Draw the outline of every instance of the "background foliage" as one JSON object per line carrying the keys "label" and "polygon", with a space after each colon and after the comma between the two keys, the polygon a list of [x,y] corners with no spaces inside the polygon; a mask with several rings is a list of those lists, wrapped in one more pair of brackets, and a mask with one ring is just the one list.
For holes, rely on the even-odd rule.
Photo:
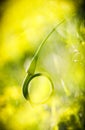
{"label": "background foliage", "polygon": [[[56,0],[30,0],[32,1],[24,0],[4,0],[0,2],[0,130],[84,130],[85,124],[85,101],[84,97],[85,93],[85,12],[85,4],[84,0],[60,0],[62,1]],[[29,102],[25,100],[22,94],[22,84],[26,71],[25,71],[33,56],[36,50],[44,38],[54,26],[63,19],[65,19],[65,21],[51,36],[47,41],[45,46],[42,48],[36,68],[36,72],[48,72],[53,81],[55,89],[54,95],[48,101],[43,104],[32,106]],[[36,97],[38,93],[38,98],[40,98],[41,92],[35,90]],[[38,83],[35,83],[36,88]],[[45,92],[45,86],[44,89]]]}

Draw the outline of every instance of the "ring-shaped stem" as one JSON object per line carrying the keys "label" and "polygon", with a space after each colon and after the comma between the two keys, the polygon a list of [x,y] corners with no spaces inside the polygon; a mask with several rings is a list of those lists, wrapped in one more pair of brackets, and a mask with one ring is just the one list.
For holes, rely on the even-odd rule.
{"label": "ring-shaped stem", "polygon": [[[36,52],[33,58],[29,67],[27,71],[27,74],[24,81],[23,86],[23,91],[22,89],[23,93],[23,94],[25,98],[26,99],[30,101],[30,99],[28,89],[30,81],[35,77],[43,75],[40,73],[34,74],[35,72],[35,70],[37,62],[39,55],[40,52],[42,47],[46,42],[47,40],[55,30],[58,26],[64,22],[64,21],[63,19],[60,23],[55,26],[47,36],[42,42]],[[52,81],[49,77],[49,76],[44,75],[50,80],[52,87],[52,91],[54,88]]]}
{"label": "ring-shaped stem", "polygon": [[[30,83],[35,77],[38,77],[38,76],[45,76],[50,82],[51,83],[51,90],[52,90],[48,97],[46,97],[47,98],[40,102],[40,103],[44,103],[45,101],[47,101],[48,98],[49,98],[49,96],[51,96],[53,94],[54,86],[52,80],[50,79],[49,75],[46,74],[43,74],[43,73],[36,73],[36,74],[30,76],[29,75],[27,75],[24,84],[23,84],[23,94],[25,98],[30,101],[33,104],[35,103],[30,99],[28,87],[29,88],[29,85]],[[37,103],[36,103],[37,104]],[[39,103],[38,103],[39,104]]]}

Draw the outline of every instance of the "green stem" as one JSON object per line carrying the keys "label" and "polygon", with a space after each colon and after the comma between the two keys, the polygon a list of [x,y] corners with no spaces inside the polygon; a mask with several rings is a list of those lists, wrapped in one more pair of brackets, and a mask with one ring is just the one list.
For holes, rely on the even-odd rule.
{"label": "green stem", "polygon": [[[30,100],[29,95],[28,89],[30,81],[35,77],[38,76],[42,75],[40,74],[42,73],[34,74],[36,66],[37,61],[39,56],[39,54],[43,45],[45,44],[47,40],[55,30],[57,27],[64,22],[64,20],[62,21],[58,24],[57,25],[56,27],[54,27],[44,40],[42,42],[36,52],[33,58],[29,67],[27,71],[27,74],[24,81],[23,86],[23,94],[26,99]],[[52,89],[53,89],[53,85],[51,79],[48,80],[50,80],[52,85]]]}
{"label": "green stem", "polygon": [[48,39],[58,26],[60,26],[60,24],[61,24],[65,21],[63,20],[58,24],[56,25],[46,37],[42,42],[37,50],[35,54],[29,67],[27,71],[27,73],[31,74],[35,74],[34,73],[36,66],[37,60],[42,47],[46,42]]}

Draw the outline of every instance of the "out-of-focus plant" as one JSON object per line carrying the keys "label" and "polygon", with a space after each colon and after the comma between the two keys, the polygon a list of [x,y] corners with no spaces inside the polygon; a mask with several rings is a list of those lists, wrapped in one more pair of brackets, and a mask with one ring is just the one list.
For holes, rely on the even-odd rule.
{"label": "out-of-focus plant", "polygon": [[[71,1],[64,0],[58,1],[60,0],[33,0],[29,1],[27,0],[23,1],[23,0],[19,1],[13,0],[5,0],[6,2],[0,3],[0,10],[1,8],[0,15],[0,129],[3,130],[50,130],[48,129],[57,130],[63,130],[61,129],[68,130],[70,129],[75,130],[83,130],[85,126],[84,127],[85,117],[85,105],[84,107],[85,102],[84,98],[85,84],[85,15],[84,11],[85,3],[83,0],[75,1],[71,0]],[[24,100],[22,93],[22,81],[25,75],[25,71],[24,67],[26,67],[30,62],[36,49],[40,44],[43,38],[49,33],[51,28],[57,23],[64,18],[66,22],[60,26],[55,31],[51,36],[46,42],[46,46],[43,46],[37,63],[35,72],[43,73],[48,72],[54,84],[54,90],[55,90],[54,94],[48,101],[43,104],[40,104],[32,107],[29,102]],[[41,90],[38,84],[40,80],[36,79],[30,88],[32,99],[40,100],[42,95],[43,94],[48,82],[45,82],[44,91],[42,85],[41,86]],[[48,93],[49,89],[46,89],[46,94]],[[42,84],[43,81],[41,77]]]}

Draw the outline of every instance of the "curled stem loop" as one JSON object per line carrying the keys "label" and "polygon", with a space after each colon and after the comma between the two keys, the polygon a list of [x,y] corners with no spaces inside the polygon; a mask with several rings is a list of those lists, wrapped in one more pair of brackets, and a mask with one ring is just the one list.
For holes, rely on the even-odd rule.
{"label": "curled stem loop", "polygon": [[[44,74],[40,73],[35,74],[35,71],[38,58],[40,52],[42,47],[46,42],[47,40],[59,25],[61,25],[64,21],[63,19],[61,22],[54,27],[42,42],[39,47],[35,53],[35,54],[28,69],[27,72],[27,74],[24,80],[23,84],[23,88],[22,92],[23,90],[23,94],[25,98],[25,99],[29,100],[31,102],[29,95],[29,93],[28,89],[30,81],[34,78],[38,76],[44,75],[45,76],[48,78],[52,86],[52,92],[54,88],[53,82],[52,84],[52,81],[49,76]],[[52,93],[51,91],[51,93],[50,96]]]}

